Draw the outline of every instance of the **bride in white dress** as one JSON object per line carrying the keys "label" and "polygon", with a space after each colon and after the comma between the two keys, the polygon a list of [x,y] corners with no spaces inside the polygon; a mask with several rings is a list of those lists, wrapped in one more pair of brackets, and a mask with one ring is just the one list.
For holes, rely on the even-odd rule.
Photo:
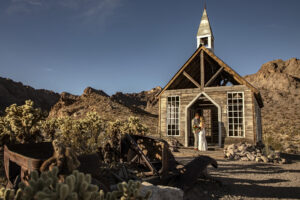
{"label": "bride in white dress", "polygon": [[207,151],[207,143],[205,133],[205,127],[204,120],[203,116],[200,116],[200,123],[201,131],[199,133],[198,146],[198,150],[201,151]]}

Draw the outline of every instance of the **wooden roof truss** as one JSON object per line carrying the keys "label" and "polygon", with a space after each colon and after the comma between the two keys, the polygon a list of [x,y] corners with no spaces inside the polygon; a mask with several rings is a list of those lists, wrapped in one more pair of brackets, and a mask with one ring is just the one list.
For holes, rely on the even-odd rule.
{"label": "wooden roof truss", "polygon": [[213,87],[231,85],[244,85],[248,86],[255,95],[261,107],[264,106],[263,105],[259,91],[226,64],[220,59],[212,52],[204,47],[205,46],[200,46],[195,52],[181,68],[163,89],[159,95],[160,95],[166,90],[182,89],[191,88],[199,88],[203,90],[206,87]]}

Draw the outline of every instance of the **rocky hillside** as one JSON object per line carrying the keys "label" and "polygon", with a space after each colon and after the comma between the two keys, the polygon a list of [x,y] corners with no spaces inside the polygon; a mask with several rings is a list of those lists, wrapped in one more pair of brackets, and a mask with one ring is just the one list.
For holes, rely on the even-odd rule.
{"label": "rocky hillside", "polygon": [[82,95],[78,96],[67,93],[62,93],[61,97],[57,103],[53,107],[50,112],[49,117],[55,117],[70,116],[75,118],[79,118],[87,113],[87,112],[94,111],[96,112],[106,120],[111,121],[118,120],[116,119],[122,120],[126,119],[130,116],[135,116],[140,118],[142,122],[149,127],[152,134],[156,134],[157,124],[157,115],[149,113],[146,108],[150,108],[151,103],[148,103],[148,99],[153,99],[155,92],[150,91],[156,91],[156,89],[150,90],[149,92],[145,92],[130,94],[117,93],[111,97],[101,90],[97,90],[89,87],[84,90]]}
{"label": "rocky hillside", "polygon": [[293,151],[299,143],[300,137],[300,111],[299,113],[300,105],[300,59],[293,58],[286,61],[280,60],[276,60],[263,64],[258,72],[254,74],[245,77],[247,80],[260,90],[264,103],[264,107],[262,110],[262,119],[265,137],[269,137],[270,142],[276,143],[284,149],[288,151]]}
{"label": "rocky hillside", "polygon": [[[15,82],[9,79],[0,78],[0,111],[2,111],[8,106],[14,103],[23,104],[25,100],[32,99],[38,106],[50,111],[49,117],[71,116],[75,118],[79,118],[90,111],[97,111],[105,120],[125,119],[131,115],[139,117],[150,129],[151,133],[156,133],[158,107],[156,95],[161,91],[162,87],[156,87],[151,90],[138,93],[123,93],[119,92],[111,96],[100,90],[89,87],[85,89],[82,95],[78,96],[67,93],[58,94],[54,92],[46,90],[36,90],[29,86],[25,86],[19,82]],[[263,64],[258,72],[254,74],[245,76],[246,79],[260,90],[264,103],[264,107],[262,111],[263,126],[265,138],[279,147],[288,151],[299,148],[300,132],[300,114],[299,110],[300,106],[300,59],[293,58],[286,61],[280,60],[276,60]]]}
{"label": "rocky hillside", "polygon": [[118,92],[115,94],[111,96],[111,99],[131,108],[135,108],[140,109],[153,114],[157,114],[158,112],[158,107],[156,95],[162,90],[162,88],[158,86],[148,91],[143,91],[139,93],[126,93]]}
{"label": "rocky hillside", "polygon": [[20,82],[16,82],[10,79],[0,77],[0,112],[3,112],[7,106],[8,106],[15,103],[19,105],[24,104],[25,100],[26,100],[30,99],[34,101],[36,106],[48,111],[49,111],[54,104],[59,100],[60,96],[59,94],[52,91],[41,89],[35,89],[29,86],[24,85]]}

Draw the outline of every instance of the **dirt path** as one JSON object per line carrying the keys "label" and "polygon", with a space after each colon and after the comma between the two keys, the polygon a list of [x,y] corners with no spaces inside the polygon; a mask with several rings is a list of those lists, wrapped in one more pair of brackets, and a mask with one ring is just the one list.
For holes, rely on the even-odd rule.
{"label": "dirt path", "polygon": [[[292,162],[291,163],[282,165],[278,164],[264,163],[260,163],[245,161],[230,161],[223,159],[223,154],[221,150],[216,151],[209,151],[203,154],[215,158],[218,162],[219,167],[216,169],[209,167],[209,174],[218,182],[215,182],[200,180],[198,184],[185,196],[185,199],[265,199],[300,199],[300,155],[282,155]],[[175,153],[176,159],[181,162],[185,163],[190,161],[195,156],[199,155],[199,153],[193,150],[188,149],[180,149],[180,153]],[[218,183],[219,180],[221,184]]]}

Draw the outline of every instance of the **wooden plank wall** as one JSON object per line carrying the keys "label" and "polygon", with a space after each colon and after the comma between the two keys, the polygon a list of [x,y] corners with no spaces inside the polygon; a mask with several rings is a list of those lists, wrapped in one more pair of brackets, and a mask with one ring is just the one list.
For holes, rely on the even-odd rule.
{"label": "wooden plank wall", "polygon": [[[251,90],[247,87],[243,85],[238,85],[236,86],[210,87],[204,88],[204,92],[211,98],[219,105],[221,106],[222,124],[222,138],[223,142],[227,143],[231,141],[246,141],[253,142],[254,135],[253,126],[253,107],[252,94]],[[190,102],[194,100],[202,91],[200,88],[194,88],[192,89],[187,89],[167,90],[161,95],[160,100],[160,129],[162,138],[167,137],[167,125],[166,121],[167,105],[167,97],[169,96],[176,95],[180,96],[180,136],[173,136],[177,139],[184,145],[185,140],[185,136],[186,112],[186,108]],[[228,138],[227,135],[228,131],[227,108],[227,91],[233,91],[244,92],[244,97],[245,133],[245,138]],[[217,115],[213,117],[217,120]]]}
{"label": "wooden plank wall", "polygon": [[254,95],[253,94],[254,110],[254,120],[253,120],[255,124],[254,131],[257,134],[256,141],[258,141],[262,140],[262,129],[261,114],[261,110],[257,101]]}

